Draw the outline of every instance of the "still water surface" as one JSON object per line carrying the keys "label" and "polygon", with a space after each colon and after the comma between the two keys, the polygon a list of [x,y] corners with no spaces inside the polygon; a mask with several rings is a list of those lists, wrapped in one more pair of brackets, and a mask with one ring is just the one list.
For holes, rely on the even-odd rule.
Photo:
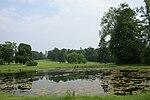
{"label": "still water surface", "polygon": [[0,74],[0,91],[8,92],[15,95],[20,96],[30,96],[49,95],[60,96],[68,94],[73,95],[80,95],[87,96],[85,95],[96,96],[101,96],[111,94],[119,95],[134,94],[139,94],[141,93],[150,91],[150,71],[146,70],[118,70],[98,69],[94,70],[82,69],[62,69],[64,70],[58,69],[60,70],[48,71],[26,72],[14,73],[4,74],[6,73]]}

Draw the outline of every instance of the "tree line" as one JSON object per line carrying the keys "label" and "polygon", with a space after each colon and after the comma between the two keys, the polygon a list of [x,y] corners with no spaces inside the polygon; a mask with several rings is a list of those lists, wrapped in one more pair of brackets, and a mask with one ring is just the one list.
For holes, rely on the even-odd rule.
{"label": "tree line", "polygon": [[24,43],[20,43],[18,47],[16,43],[7,41],[8,42],[3,43],[5,44],[0,44],[0,65],[7,63],[10,64],[10,63],[15,61],[15,63],[26,64],[31,66],[33,65],[37,65],[37,62],[33,61],[32,53],[31,51],[32,49],[30,45]]}
{"label": "tree line", "polygon": [[80,50],[71,49],[67,49],[63,48],[63,49],[54,48],[53,50],[49,50],[48,53],[48,54],[47,58],[52,60],[53,61],[64,62],[68,61],[66,62],[73,63],[86,63],[88,61],[93,61],[98,62],[99,60],[98,61],[99,57],[98,51],[99,52],[98,50],[100,49],[95,49],[91,47],[84,49],[80,48]]}
{"label": "tree line", "polygon": [[104,60],[108,58],[105,55],[106,54],[110,58],[115,62],[118,64],[138,64],[136,63],[150,64],[150,0],[144,0],[145,6],[143,7],[137,8],[139,7],[132,9],[128,4],[124,3],[119,5],[119,7],[111,7],[108,12],[104,14],[103,18],[101,20],[101,29],[99,33],[100,35],[100,40],[99,47],[103,53]]}
{"label": "tree line", "polygon": [[23,64],[27,64],[25,63],[29,62],[29,65],[33,63],[33,62],[30,61],[44,59],[49,59],[53,61],[57,61],[63,63],[61,62],[76,63],[86,63],[88,61],[93,61],[98,62],[99,60],[99,49],[95,49],[91,47],[84,49],[80,48],[80,50],[70,49],[63,49],[59,50],[58,48],[54,48],[53,50],[49,50],[47,54],[46,53],[44,54],[41,52],[36,51],[32,51],[31,45],[23,43],[20,43],[17,47],[17,44],[16,43],[7,41],[6,43],[0,44],[0,65],[7,63],[10,64],[12,62]]}

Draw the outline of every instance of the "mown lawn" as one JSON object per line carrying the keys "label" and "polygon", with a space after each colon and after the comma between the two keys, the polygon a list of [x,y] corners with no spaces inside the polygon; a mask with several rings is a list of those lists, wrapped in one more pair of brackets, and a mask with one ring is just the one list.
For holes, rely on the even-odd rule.
{"label": "mown lawn", "polygon": [[144,94],[135,95],[119,96],[105,96],[101,97],[95,96],[96,97],[86,96],[65,96],[61,97],[45,96],[39,96],[35,97],[27,96],[14,96],[6,93],[0,92],[0,100],[150,100],[150,93]]}
{"label": "mown lawn", "polygon": [[50,70],[58,68],[73,68],[84,67],[88,67],[92,68],[90,67],[105,68],[121,69],[150,69],[150,66],[140,65],[118,65],[111,63],[106,63],[108,64],[93,62],[89,62],[85,64],[76,64],[62,63],[46,60],[37,60],[38,64],[37,66],[27,66],[25,65],[12,63],[9,65],[5,64],[7,65],[0,65],[0,73],[7,73],[12,72],[10,73],[14,72],[27,71],[42,70]]}
{"label": "mown lawn", "polygon": [[27,66],[25,65],[12,63],[9,65],[5,64],[7,65],[0,65],[0,73],[5,73],[6,71],[6,73],[10,72],[14,72],[25,71],[40,70],[50,70],[58,68],[71,67],[83,67],[87,66],[86,67],[102,66],[105,64],[100,63],[102,64],[94,62],[89,62],[85,64],[76,64],[62,63],[52,61],[46,60],[37,60],[38,64],[37,66]]}

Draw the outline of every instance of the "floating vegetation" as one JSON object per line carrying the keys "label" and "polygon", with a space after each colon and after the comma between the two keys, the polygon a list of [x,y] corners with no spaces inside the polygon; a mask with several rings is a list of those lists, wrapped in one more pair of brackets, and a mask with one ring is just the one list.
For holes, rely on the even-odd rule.
{"label": "floating vegetation", "polygon": [[99,69],[78,68],[74,69],[58,69],[54,71],[40,71],[34,72],[36,71],[30,72],[23,72],[3,74],[1,72],[0,79],[0,91],[4,91],[12,93],[12,94],[21,96],[24,95],[49,95],[56,96],[69,95],[73,96],[80,95],[100,96],[113,94],[116,95],[128,95],[144,93],[150,91],[150,71],[148,70],[119,70]]}

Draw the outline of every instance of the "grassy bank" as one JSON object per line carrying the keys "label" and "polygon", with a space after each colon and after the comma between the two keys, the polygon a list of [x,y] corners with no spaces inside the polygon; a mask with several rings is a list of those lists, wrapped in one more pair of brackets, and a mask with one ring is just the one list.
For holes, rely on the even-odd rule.
{"label": "grassy bank", "polygon": [[101,64],[94,62],[89,62],[85,64],[76,64],[62,63],[52,61],[46,60],[37,60],[38,64],[37,66],[27,66],[25,65],[12,63],[9,65],[5,64],[7,65],[0,65],[0,73],[16,72],[22,71],[26,71],[39,70],[50,70],[58,68],[73,67],[85,67],[86,65],[86,67],[90,66],[88,67],[97,66],[102,66],[105,64]]}
{"label": "grassy bank", "polygon": [[119,96],[110,96],[98,97],[82,96],[73,96],[75,97],[71,96],[58,97],[46,96],[40,96],[36,97],[26,96],[15,96],[5,93],[0,92],[0,100],[150,100],[150,93],[144,94],[135,95]]}
{"label": "grassy bank", "polygon": [[71,68],[84,67],[91,67],[106,68],[125,69],[150,69],[150,66],[140,65],[116,65],[111,63],[105,64],[103,63],[89,62],[85,64],[75,64],[63,63],[55,62],[47,60],[37,60],[38,64],[37,66],[27,66],[25,65],[12,63],[9,65],[5,64],[7,65],[0,65],[0,73],[18,72],[22,71],[43,70],[50,70],[58,68],[64,68],[69,67],[69,68],[73,67]]}

